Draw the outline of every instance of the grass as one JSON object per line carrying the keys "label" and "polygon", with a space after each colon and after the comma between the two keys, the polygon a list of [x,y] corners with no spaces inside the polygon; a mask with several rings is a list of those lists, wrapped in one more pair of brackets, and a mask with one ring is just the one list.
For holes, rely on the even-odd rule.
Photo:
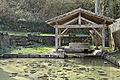
{"label": "grass", "polygon": [[[106,50],[111,51],[112,51],[112,48],[110,47],[105,47]],[[90,47],[91,49],[95,49],[96,46],[91,45]],[[99,49],[102,49],[102,46],[98,46]]]}
{"label": "grass", "polygon": [[31,53],[38,54],[42,54],[48,52],[50,50],[56,48],[52,46],[40,45],[42,44],[36,44],[35,47],[31,48],[30,48],[16,47],[12,46],[9,48],[7,48],[5,47],[0,50],[0,54],[9,53],[21,54],[22,53],[30,54]]}
{"label": "grass", "polygon": [[11,48],[3,47],[1,47],[0,52],[0,54],[2,54],[10,52],[12,50],[17,49],[13,46],[9,47]]}

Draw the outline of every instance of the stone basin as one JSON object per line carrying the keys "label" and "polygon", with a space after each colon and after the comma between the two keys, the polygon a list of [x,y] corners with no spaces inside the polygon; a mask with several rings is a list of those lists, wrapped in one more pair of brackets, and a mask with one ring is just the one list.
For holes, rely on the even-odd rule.
{"label": "stone basin", "polygon": [[88,43],[69,43],[69,47],[75,49],[90,49],[90,44]]}

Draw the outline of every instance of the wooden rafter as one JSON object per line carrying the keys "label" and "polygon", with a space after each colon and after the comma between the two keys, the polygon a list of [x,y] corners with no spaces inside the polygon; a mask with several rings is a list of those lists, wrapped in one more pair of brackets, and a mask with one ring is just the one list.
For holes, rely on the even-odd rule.
{"label": "wooden rafter", "polygon": [[85,18],[81,17],[81,19],[90,23],[95,25],[99,25]]}
{"label": "wooden rafter", "polygon": [[69,25],[69,24],[74,22],[78,20],[78,17],[74,19],[62,25]]}

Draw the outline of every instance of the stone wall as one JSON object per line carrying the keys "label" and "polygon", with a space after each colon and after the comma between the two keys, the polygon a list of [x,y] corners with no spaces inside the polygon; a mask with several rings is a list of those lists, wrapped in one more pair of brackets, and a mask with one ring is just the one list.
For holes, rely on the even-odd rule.
{"label": "stone wall", "polygon": [[[50,36],[36,35],[31,35],[29,34],[28,36],[29,40],[40,43],[52,46],[56,45],[55,44],[55,36]],[[62,45],[67,45],[72,42],[76,42],[87,43],[85,42],[89,43],[92,43],[92,41],[91,37],[87,36],[82,36],[76,37],[78,36],[74,37],[64,36],[64,38],[62,38]]]}
{"label": "stone wall", "polygon": [[110,28],[111,33],[110,34],[111,38],[110,43],[111,47],[115,50],[118,50],[118,48],[120,52],[120,19],[117,19],[116,22],[109,26]]}
{"label": "stone wall", "polygon": [[[5,47],[12,45],[17,46],[32,47],[34,46],[34,42],[43,44],[51,46],[54,46],[55,44],[55,36],[47,36],[43,35],[45,36],[41,35],[34,35],[36,34],[33,35],[29,34],[26,36],[18,35],[20,36],[15,35],[11,35],[0,33],[0,46],[7,46]],[[62,45],[68,45],[69,43],[76,42],[87,43],[85,42],[89,43],[92,43],[91,37],[87,36],[82,36],[76,37],[64,36],[66,37],[62,38]]]}
{"label": "stone wall", "polygon": [[0,47],[9,47],[10,45],[9,35],[6,33],[0,33]]}
{"label": "stone wall", "polygon": [[120,30],[117,31],[112,33],[113,35],[115,45],[115,49],[120,51]]}

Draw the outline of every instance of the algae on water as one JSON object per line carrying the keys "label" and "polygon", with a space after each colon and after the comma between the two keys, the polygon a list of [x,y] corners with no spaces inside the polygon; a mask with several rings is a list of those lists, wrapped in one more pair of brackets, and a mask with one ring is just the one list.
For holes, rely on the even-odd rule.
{"label": "algae on water", "polygon": [[8,78],[12,78],[16,80],[84,80],[82,79],[87,80],[120,80],[120,70],[114,67],[110,64],[104,64],[104,60],[100,59],[5,59],[7,60],[3,59],[5,60],[0,60],[0,68],[4,70],[4,71],[8,73]]}

